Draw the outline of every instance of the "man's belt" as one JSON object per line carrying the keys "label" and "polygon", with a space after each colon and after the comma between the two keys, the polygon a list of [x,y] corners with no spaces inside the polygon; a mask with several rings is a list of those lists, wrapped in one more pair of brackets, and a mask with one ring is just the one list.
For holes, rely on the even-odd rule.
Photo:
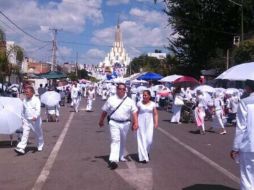
{"label": "man's belt", "polygon": [[112,118],[109,120],[112,120],[118,123],[122,123],[129,122],[132,120],[117,120]]}

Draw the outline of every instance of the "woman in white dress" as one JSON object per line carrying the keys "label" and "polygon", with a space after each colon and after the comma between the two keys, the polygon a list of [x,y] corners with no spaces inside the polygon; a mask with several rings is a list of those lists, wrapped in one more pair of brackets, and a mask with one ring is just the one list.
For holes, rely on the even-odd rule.
{"label": "woman in white dress", "polygon": [[173,113],[171,119],[171,123],[181,124],[180,120],[181,116],[181,111],[183,104],[184,106],[183,97],[181,95],[181,89],[182,88],[178,87],[174,90],[174,100],[172,106],[172,111]]}
{"label": "woman in white dress", "polygon": [[158,113],[156,108],[156,104],[152,101],[150,100],[151,98],[151,94],[149,90],[144,90],[143,93],[143,100],[137,103],[138,111],[138,123],[139,127],[137,131],[138,151],[139,161],[143,163],[147,163],[149,160],[149,154],[151,147],[153,139],[153,132],[154,128],[158,128]]}

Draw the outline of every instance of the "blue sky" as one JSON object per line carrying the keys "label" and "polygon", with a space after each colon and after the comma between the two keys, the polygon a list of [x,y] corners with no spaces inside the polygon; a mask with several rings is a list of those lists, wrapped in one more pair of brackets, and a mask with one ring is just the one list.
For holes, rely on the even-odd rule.
{"label": "blue sky", "polygon": [[151,52],[157,49],[167,52],[164,48],[168,43],[167,39],[172,32],[167,22],[167,17],[162,11],[164,4],[160,3],[154,4],[153,0],[36,0],[8,0],[0,0],[0,10],[19,27],[39,40],[35,40],[18,29],[2,15],[0,15],[0,27],[5,31],[6,35],[7,41],[12,41],[24,48],[27,56],[42,61],[51,61],[51,55],[52,43],[42,41],[52,41],[52,31],[48,29],[54,28],[59,29],[57,36],[57,59],[58,63],[69,62],[75,62],[76,58],[76,54],[78,54],[78,62],[84,64],[97,64],[104,59],[105,55],[109,52],[114,41],[114,34],[117,22],[119,17],[120,26],[122,30],[124,46],[131,59],[144,53]]}

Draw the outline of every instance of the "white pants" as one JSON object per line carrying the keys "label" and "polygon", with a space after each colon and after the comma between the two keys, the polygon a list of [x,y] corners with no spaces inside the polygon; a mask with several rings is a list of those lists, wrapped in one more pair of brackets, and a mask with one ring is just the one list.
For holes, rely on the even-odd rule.
{"label": "white pants", "polygon": [[224,129],[224,126],[222,118],[222,110],[216,110],[215,112],[215,116],[213,120],[212,126],[214,127],[212,128],[217,128],[218,126],[223,129]]}
{"label": "white pants", "polygon": [[74,109],[77,113],[80,103],[80,97],[76,97],[78,98],[73,98],[72,101],[74,108]]}
{"label": "white pants", "polygon": [[119,162],[119,158],[120,159],[124,158],[126,150],[125,146],[126,144],[126,140],[127,134],[129,130],[130,126],[130,122],[121,123],[117,123],[117,122],[111,120],[109,123],[110,132],[111,136],[111,140],[110,151],[109,161]]}
{"label": "white pants", "polygon": [[18,144],[17,147],[20,148],[25,149],[27,145],[28,140],[30,132],[30,129],[32,129],[35,134],[37,143],[37,147],[38,149],[42,149],[44,145],[43,133],[42,130],[41,125],[42,123],[41,118],[38,118],[35,122],[31,121],[29,121],[25,120],[23,126],[23,134],[21,140]]}
{"label": "white pants", "polygon": [[91,111],[92,109],[93,99],[87,99],[87,104],[86,109],[87,111]]}
{"label": "white pants", "polygon": [[139,126],[139,128],[137,132],[138,151],[139,162],[140,161],[149,161],[149,157],[148,155],[151,149],[151,147],[153,140],[153,126],[148,127],[146,126]]}
{"label": "white pants", "polygon": [[178,105],[173,104],[173,109],[172,107],[173,115],[171,119],[171,122],[178,122],[176,123],[180,122],[181,112],[181,108],[183,107]]}
{"label": "white pants", "polygon": [[240,166],[241,180],[240,184],[241,190],[254,190],[254,152],[240,152]]}

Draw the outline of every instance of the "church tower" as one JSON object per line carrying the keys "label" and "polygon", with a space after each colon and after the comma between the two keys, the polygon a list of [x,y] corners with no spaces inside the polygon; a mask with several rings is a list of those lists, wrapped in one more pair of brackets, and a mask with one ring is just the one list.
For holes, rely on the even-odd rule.
{"label": "church tower", "polygon": [[99,64],[99,67],[103,75],[104,74],[108,74],[114,72],[118,77],[122,77],[126,74],[127,68],[127,67],[130,63],[130,59],[124,48],[123,43],[122,34],[120,26],[119,19],[118,20],[118,21],[115,32],[115,40],[112,47],[110,52],[107,55],[104,60],[104,61]]}

